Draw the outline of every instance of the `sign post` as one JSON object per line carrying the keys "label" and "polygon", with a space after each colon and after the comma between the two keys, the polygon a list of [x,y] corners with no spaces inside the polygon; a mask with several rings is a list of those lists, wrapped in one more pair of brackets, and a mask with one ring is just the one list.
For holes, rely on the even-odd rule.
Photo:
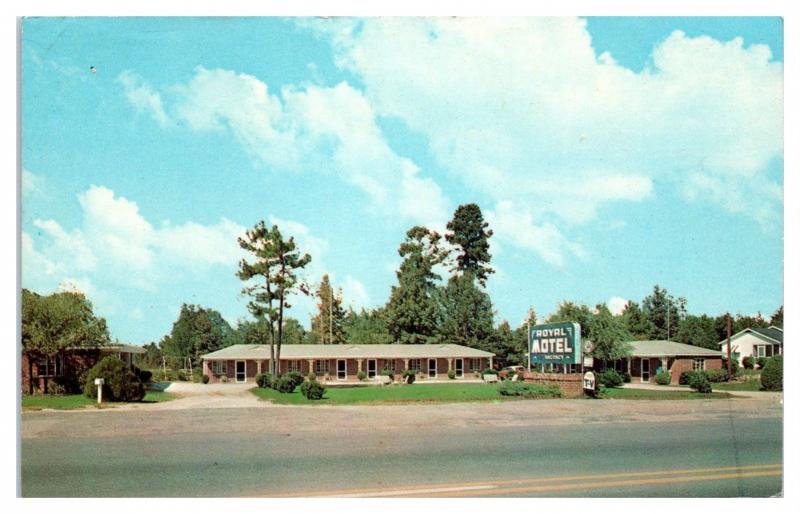
{"label": "sign post", "polygon": [[100,406],[102,402],[102,391],[104,382],[104,378],[96,378],[94,381],[95,385],[97,385],[97,392],[98,406]]}
{"label": "sign post", "polygon": [[529,363],[546,364],[561,364],[566,372],[566,365],[582,363],[581,335],[580,324],[572,322],[563,322],[538,325],[529,328]]}

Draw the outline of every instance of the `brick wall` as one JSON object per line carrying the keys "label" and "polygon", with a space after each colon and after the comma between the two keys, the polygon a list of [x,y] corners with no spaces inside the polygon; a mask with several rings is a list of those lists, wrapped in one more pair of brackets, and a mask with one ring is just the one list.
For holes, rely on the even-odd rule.
{"label": "brick wall", "polygon": [[579,373],[569,373],[565,374],[555,373],[547,373],[523,372],[521,375],[525,382],[531,382],[543,385],[552,386],[557,386],[561,391],[563,397],[580,397],[584,395],[583,388],[583,374]]}

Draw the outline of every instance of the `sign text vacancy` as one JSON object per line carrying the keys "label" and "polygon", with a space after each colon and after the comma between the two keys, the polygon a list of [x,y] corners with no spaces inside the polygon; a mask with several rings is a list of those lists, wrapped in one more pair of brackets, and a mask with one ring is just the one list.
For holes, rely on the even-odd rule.
{"label": "sign text vacancy", "polygon": [[581,364],[581,347],[580,324],[570,322],[564,322],[532,326],[529,330],[529,350],[531,363],[576,364]]}

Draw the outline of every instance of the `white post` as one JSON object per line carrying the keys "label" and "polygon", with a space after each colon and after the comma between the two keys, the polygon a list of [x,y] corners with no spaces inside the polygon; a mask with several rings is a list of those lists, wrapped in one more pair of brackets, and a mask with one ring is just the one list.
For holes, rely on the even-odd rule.
{"label": "white post", "polygon": [[98,406],[100,406],[102,402],[102,390],[104,382],[104,378],[96,378],[94,382],[97,386],[98,400]]}
{"label": "white post", "polygon": [[363,359],[357,359],[357,370],[359,373],[362,372],[362,365]]}

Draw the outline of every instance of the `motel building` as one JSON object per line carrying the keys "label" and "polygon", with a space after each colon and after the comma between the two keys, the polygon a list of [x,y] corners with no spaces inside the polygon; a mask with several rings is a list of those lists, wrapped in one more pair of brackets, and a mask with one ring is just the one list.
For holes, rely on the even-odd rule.
{"label": "motel building", "polygon": [[[374,344],[370,345],[332,344],[328,345],[310,344],[283,344],[281,350],[278,373],[297,372],[306,377],[312,370],[316,375],[318,381],[332,384],[358,383],[358,371],[363,371],[369,380],[373,380],[385,369],[392,371],[397,381],[405,370],[416,370],[418,380],[448,380],[448,370],[454,370],[457,380],[480,378],[481,370],[493,365],[493,353],[453,344]],[[239,345],[228,347],[203,356],[203,373],[209,377],[209,383],[254,383],[256,374],[269,371],[270,345]]]}
{"label": "motel building", "polygon": [[722,368],[723,352],[666,340],[656,340],[654,341],[629,341],[632,351],[628,358],[615,361],[607,367],[614,367],[617,371],[630,373],[632,381],[643,383],[655,382],[654,376],[662,369],[668,369],[671,374],[671,384],[677,385],[682,372],[689,370],[706,370]]}

